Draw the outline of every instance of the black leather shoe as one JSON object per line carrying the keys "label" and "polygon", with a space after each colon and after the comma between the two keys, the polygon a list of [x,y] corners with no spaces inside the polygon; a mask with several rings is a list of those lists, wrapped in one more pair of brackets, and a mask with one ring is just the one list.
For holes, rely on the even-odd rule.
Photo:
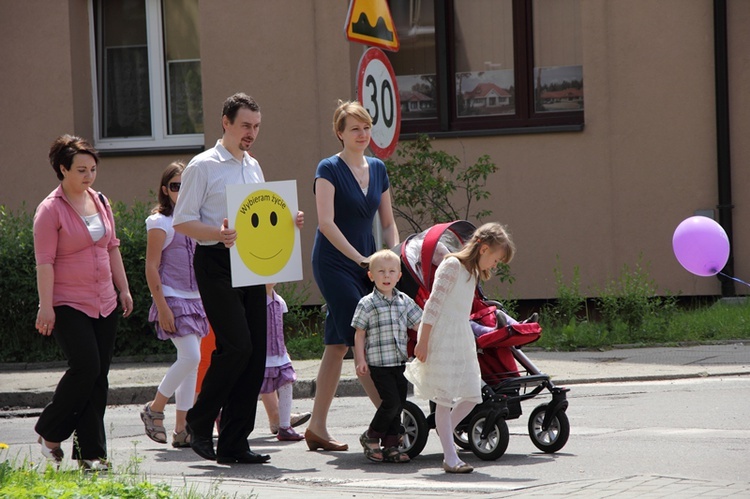
{"label": "black leather shoe", "polygon": [[258,454],[250,450],[235,455],[219,456],[215,457],[218,464],[232,464],[236,463],[243,464],[260,464],[268,462],[270,459],[270,455]]}
{"label": "black leather shoe", "polygon": [[213,437],[202,437],[195,434],[189,425],[186,425],[186,430],[190,437],[190,446],[194,452],[204,459],[215,461],[217,458],[213,445]]}

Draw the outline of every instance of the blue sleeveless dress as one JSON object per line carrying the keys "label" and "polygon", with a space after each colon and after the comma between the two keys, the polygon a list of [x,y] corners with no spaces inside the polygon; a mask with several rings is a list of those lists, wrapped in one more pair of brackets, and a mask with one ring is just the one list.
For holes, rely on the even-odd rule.
{"label": "blue sleeveless dress", "polygon": [[[384,162],[376,158],[366,157],[369,167],[369,184],[366,196],[351,171],[342,159],[335,155],[320,161],[314,179],[322,178],[328,180],[335,187],[334,204],[334,222],[349,242],[364,256],[369,256],[377,250],[372,230],[373,221],[379,207],[382,194],[389,189],[389,180]],[[314,278],[327,304],[327,313],[325,323],[325,344],[342,344],[354,346],[354,330],[350,324],[357,304],[361,298],[372,291],[372,284],[367,275],[367,271],[338,251],[321,232],[317,229],[312,254],[312,263]]]}

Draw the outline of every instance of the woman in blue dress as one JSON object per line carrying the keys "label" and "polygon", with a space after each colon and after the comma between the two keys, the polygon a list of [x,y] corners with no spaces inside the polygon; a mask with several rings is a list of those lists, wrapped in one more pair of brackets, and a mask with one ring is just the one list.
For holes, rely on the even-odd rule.
{"label": "woman in blue dress", "polygon": [[[384,163],[378,159],[364,156],[371,139],[372,120],[366,109],[358,102],[340,102],[333,115],[333,128],[343,147],[342,152],[321,161],[316,170],[314,186],[318,223],[312,255],[314,277],[327,305],[325,325],[325,348],[316,382],[316,392],[312,414],[305,437],[309,450],[348,450],[348,445],[333,438],[327,430],[327,416],[338,385],[344,357],[350,347],[354,345],[354,330],[350,324],[358,300],[372,290],[372,284],[367,275],[369,256],[377,250],[372,228],[375,214],[379,215],[385,245],[392,248],[400,242],[392,208],[388,177]],[[371,400],[378,406],[380,399],[369,376],[362,376],[360,381]]]}

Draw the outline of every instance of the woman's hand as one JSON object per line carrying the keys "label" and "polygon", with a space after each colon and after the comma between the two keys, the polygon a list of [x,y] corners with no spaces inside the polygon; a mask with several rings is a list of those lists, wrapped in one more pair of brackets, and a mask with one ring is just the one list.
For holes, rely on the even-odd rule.
{"label": "woman's hand", "polygon": [[53,308],[49,307],[40,307],[38,311],[35,327],[39,333],[45,336],[49,336],[52,332],[55,324],[55,313]]}
{"label": "woman's hand", "polygon": [[133,309],[133,300],[129,290],[124,290],[126,291],[121,291],[119,297],[121,305],[123,309],[123,317],[128,317],[132,313]]}
{"label": "woman's hand", "polygon": [[298,210],[295,222],[295,223],[298,229],[302,229],[304,225],[304,212]]}

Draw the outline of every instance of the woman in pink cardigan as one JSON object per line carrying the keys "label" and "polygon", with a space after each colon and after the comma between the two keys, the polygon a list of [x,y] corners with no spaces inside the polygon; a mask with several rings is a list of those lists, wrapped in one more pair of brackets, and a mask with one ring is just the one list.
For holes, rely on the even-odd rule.
{"label": "woman in pink cardigan", "polygon": [[42,413],[35,427],[43,455],[49,460],[60,463],[64,456],[60,443],[75,434],[72,455],[83,469],[97,471],[108,471],[104,415],[107,403],[108,373],[115,343],[118,294],[125,318],[132,312],[133,304],[115,230],[115,224],[111,209],[105,197],[91,188],[96,178],[99,157],[95,149],[82,138],[63,134],[55,140],[49,152],[49,160],[61,184],[38,205],[34,219],[34,238],[39,306],[35,327],[41,335],[54,337],[67,359],[69,367],[59,382],[52,399]]}

